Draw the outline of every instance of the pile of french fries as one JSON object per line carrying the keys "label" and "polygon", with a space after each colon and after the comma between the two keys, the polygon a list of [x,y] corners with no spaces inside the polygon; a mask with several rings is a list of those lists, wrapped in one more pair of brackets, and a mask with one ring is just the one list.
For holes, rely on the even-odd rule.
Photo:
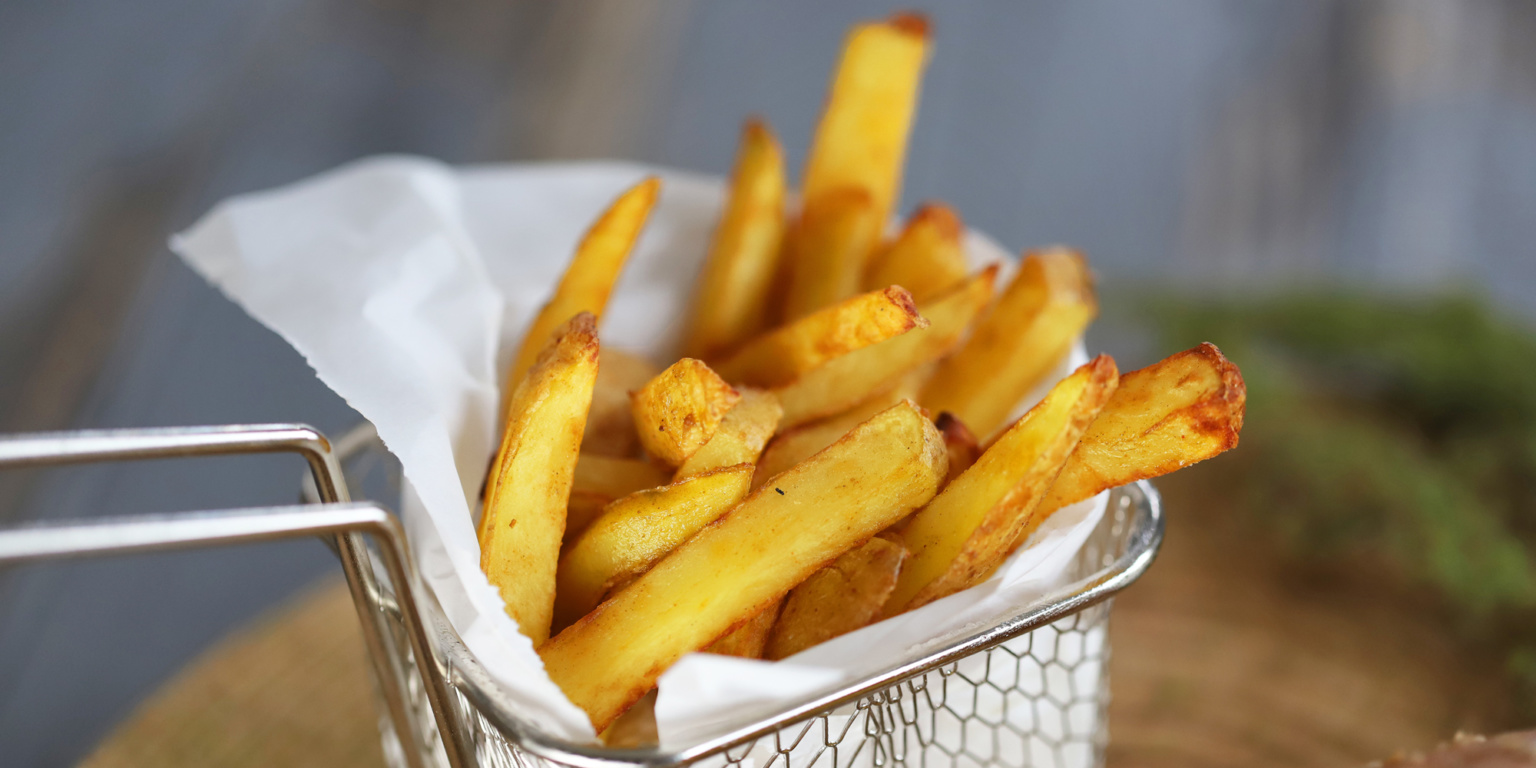
{"label": "pile of french fries", "polygon": [[588,230],[562,280],[525,335],[505,384],[503,438],[488,475],[479,529],[483,568],[553,678],[601,732],[652,689],[662,671],[695,650],[775,660],[983,582],[1052,512],[1116,486],[1167,473],[1235,447],[1244,415],[1244,384],[1237,369],[1208,343],[1123,376],[1105,355],[1072,372],[1021,418],[1009,421],[1022,399],[1057,369],[1097,312],[1093,281],[1083,256],[1063,247],[1028,253],[1014,277],[998,291],[998,267],[968,271],[960,217],[944,204],[925,204],[888,236],[928,46],[927,23],[915,14],[855,26],[845,44],[801,182],[801,207],[791,213],[782,152],[766,124],[748,121],[724,207],[699,281],[681,357],[666,368],[598,341],[604,307],[661,191],[653,177],[624,192]]}

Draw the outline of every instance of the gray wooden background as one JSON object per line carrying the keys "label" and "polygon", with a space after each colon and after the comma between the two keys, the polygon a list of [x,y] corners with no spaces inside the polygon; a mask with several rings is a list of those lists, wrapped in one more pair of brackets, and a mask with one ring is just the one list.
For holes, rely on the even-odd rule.
{"label": "gray wooden background", "polygon": [[[798,168],[846,25],[898,7],[884,2],[467,2],[297,0],[12,0],[0,4],[0,431],[301,420],[336,434],[358,420],[281,341],[242,314],[167,253],[165,239],[226,195],[285,183],[369,153],[411,151],[459,163],[615,156],[723,173],[745,114],[767,115]],[[1084,246],[1110,288],[1176,282],[1247,291],[1339,280],[1410,292],[1451,283],[1478,287],[1515,312],[1536,318],[1536,4],[1523,0],[1223,3],[1096,0],[1090,2],[933,2],[936,41],[912,148],[905,204],[941,197],[1011,248],[1061,241]],[[147,693],[206,645],[335,567],[320,545],[295,544],[146,559],[35,567],[0,573],[0,765],[70,765]],[[297,461],[257,457],[0,475],[0,523],[288,501],[296,496]],[[1110,327],[1093,340],[1112,349],[1122,342]]]}

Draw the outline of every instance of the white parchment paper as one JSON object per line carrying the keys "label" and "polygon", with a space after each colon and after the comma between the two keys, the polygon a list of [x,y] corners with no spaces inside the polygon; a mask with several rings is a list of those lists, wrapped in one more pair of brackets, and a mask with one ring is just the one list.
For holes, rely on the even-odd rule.
{"label": "white parchment paper", "polygon": [[[723,184],[717,179],[666,169],[607,162],[454,168],[416,157],[381,157],[362,160],[293,185],[225,200],[171,245],[188,264],[301,353],[323,381],[374,424],[385,445],[400,459],[406,481],[402,513],[419,568],[455,628],[524,718],[566,739],[594,738],[588,719],[557,689],[480,569],[471,511],[495,438],[498,373],[565,268],[585,227],[623,190],[649,173],[663,178],[661,199],[601,322],[601,341],[668,361],[719,209]],[[791,702],[886,667],[927,648],[1018,612],[1063,581],[1063,572],[1102,514],[1103,498],[1060,511],[987,583],[775,663],[692,654],[662,676],[656,712],[664,748],[683,748]],[[973,232],[967,244],[974,263],[1011,262],[1005,250]],[[1080,347],[1051,381],[1087,359]]]}

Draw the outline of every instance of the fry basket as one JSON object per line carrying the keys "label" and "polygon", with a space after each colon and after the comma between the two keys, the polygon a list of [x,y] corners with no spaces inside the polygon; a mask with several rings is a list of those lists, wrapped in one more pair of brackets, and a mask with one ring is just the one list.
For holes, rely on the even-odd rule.
{"label": "fry basket", "polygon": [[468,652],[415,570],[400,523],[379,503],[351,503],[343,465],[379,467],[385,453],[367,423],[332,444],[318,430],[302,425],[256,425],[99,431],[0,436],[0,469],[191,456],[286,452],[300,455],[309,464],[302,505],[43,523],[0,530],[0,567],[32,561],[200,547],[306,536],[325,539],[340,559],[357,610],[376,688],[385,757],[394,766],[570,766],[574,768],[664,767],[685,765],[790,768],[906,765],[929,766],[1102,766],[1107,729],[1110,598],[1147,570],[1162,540],[1163,520],[1158,494],[1146,481],[1115,489],[1100,523],[1077,556],[1065,586],[1001,622],[890,667],[680,751],[612,748],[560,739],[520,717],[479,662]]}

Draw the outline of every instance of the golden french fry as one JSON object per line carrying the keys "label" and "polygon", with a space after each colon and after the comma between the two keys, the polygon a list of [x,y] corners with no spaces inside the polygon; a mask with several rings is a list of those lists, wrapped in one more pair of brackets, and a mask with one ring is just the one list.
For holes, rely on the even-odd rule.
{"label": "golden french fry", "polygon": [[832,188],[855,187],[866,189],[873,199],[877,222],[885,223],[898,196],[909,133],[915,113],[928,45],[928,20],[915,13],[901,13],[884,22],[865,23],[855,26],[847,37],[824,110],[814,136],[803,179],[803,200],[813,201]]}
{"label": "golden french fry", "polygon": [[892,242],[874,255],[864,280],[866,290],[888,285],[900,285],[908,289],[919,304],[946,293],[964,280],[968,270],[964,247],[964,226],[958,215],[948,206],[938,203],[928,203],[919,208],[909,219],[900,235]]}
{"label": "golden french fry", "polygon": [[615,500],[641,490],[658,487],[668,483],[669,476],[664,467],[639,459],[618,458],[583,452],[579,456],[575,468],[572,489],[568,503],[564,539],[566,545],[572,543],[589,524],[600,515],[604,507]]}
{"label": "golden french fry", "polygon": [[889,617],[975,585],[992,572],[1007,554],[1017,531],[1023,527],[1053,482],[1081,436],[1115,390],[1118,374],[1112,358],[1101,355],[1056,385],[1044,399],[1007,430],[968,469],[946,487],[928,506],[916,513],[901,535],[911,555],[883,612]]}
{"label": "golden french fry", "polygon": [[949,293],[918,307],[921,316],[929,321],[929,325],[833,359],[807,372],[794,381],[773,390],[785,410],[780,427],[792,427],[843,411],[881,391],[893,388],[907,375],[925,365],[938,360],[956,347],[969,327],[991,300],[997,268],[993,266],[980,272]]}
{"label": "golden french fry", "polygon": [[672,552],[669,556],[538,649],[549,675],[576,705],[586,711],[599,732],[652,687],[659,675],[682,655],[703,648],[772,603],[817,570],[932,498],[947,466],[941,436],[918,408],[905,402],[876,415],[834,445],[783,474]]}
{"label": "golden french fry", "polygon": [[757,462],[765,446],[776,430],[782,414],[782,407],[770,392],[744,387],[739,390],[740,400],[726,413],[714,434],[702,447],[679,466],[673,479],[678,480],[720,467]]}
{"label": "golden french fry", "polygon": [[880,240],[883,222],[878,216],[869,192],[856,186],[827,190],[819,197],[807,202],[798,224],[791,235],[789,285],[784,300],[784,318],[794,320],[858,294],[869,257]]}
{"label": "golden french fry", "polygon": [[559,562],[554,619],[556,627],[569,625],[599,603],[605,593],[649,568],[683,542],[740,502],[748,494],[753,468],[749,463],[703,473],[672,485],[634,493],[608,505],[601,516],[590,524]]}
{"label": "golden french fry", "polygon": [[633,415],[641,443],[649,454],[672,466],[678,466],[702,447],[715,433],[726,414],[740,400],[740,394],[704,363],[693,358],[682,358],[631,395]]}
{"label": "golden french fry", "polygon": [[859,295],[806,316],[758,337],[715,366],[715,370],[729,382],[759,387],[772,387],[784,385],[832,359],[928,325],[928,321],[920,315],[907,290],[893,286],[888,288]]}
{"label": "golden french fry", "polygon": [[946,486],[975,463],[982,451],[977,439],[965,424],[948,412],[943,412],[936,418],[935,423],[943,436],[946,444],[948,460],[948,470],[945,482]]}
{"label": "golden french fry", "polygon": [[605,507],[614,501],[613,497],[573,488],[567,504],[565,531],[562,538],[562,550],[568,548],[593,521],[600,517]]}
{"label": "golden french fry", "polygon": [[770,634],[778,617],[782,601],[777,601],[742,622],[726,634],[705,648],[704,652],[722,655],[756,659],[763,658]]}
{"label": "golden french fry", "polygon": [[819,570],[788,594],[762,657],[772,660],[779,660],[867,625],[878,615],[895,586],[907,552],[903,545],[877,537],[844,554],[831,564]]}
{"label": "golden french fry", "polygon": [[784,209],[786,186],[782,149],[766,125],[758,119],[750,119],[745,126],[728,196],[695,294],[684,355],[708,360],[720,357],[767,328],[769,306],[785,230]]}
{"label": "golden french fry", "polygon": [[753,484],[754,491],[768,480],[833,444],[854,428],[876,414],[909,398],[911,393],[903,393],[898,389],[875,396],[842,414],[781,432],[773,438],[759,458]]}
{"label": "golden french fry", "polygon": [[1118,389],[1086,432],[1040,506],[1041,518],[1060,508],[1121,485],[1164,475],[1237,447],[1244,417],[1246,389],[1241,373],[1213,344],[1203,344],[1121,377]]}
{"label": "golden french fry", "polygon": [[511,393],[548,343],[552,332],[568,319],[580,312],[589,312],[596,318],[601,317],[613,288],[658,196],[661,181],[654,177],[649,177],[624,192],[599,218],[586,233],[553,295],[540,311],[526,332],[519,351],[503,385],[502,414],[506,412]]}
{"label": "golden french fry", "polygon": [[487,485],[486,501],[478,533],[481,550],[481,566],[491,584],[497,588],[509,614],[536,646],[549,636],[554,601],[555,576],[582,431],[598,368],[598,343],[594,316],[582,311],[562,327],[515,390],[510,402],[506,427]]}
{"label": "golden french fry", "polygon": [[592,405],[584,432],[582,446],[583,452],[618,457],[633,457],[640,451],[640,444],[631,409],[629,393],[640,388],[661,372],[660,368],[650,361],[632,353],[604,345],[599,352],[599,366]]}
{"label": "golden french fry", "polygon": [[939,366],[923,390],[921,404],[934,411],[950,411],[984,439],[999,430],[1018,403],[1058,365],[1097,312],[1091,275],[1080,253],[1060,247],[1028,255],[1015,278],[963,346]]}

